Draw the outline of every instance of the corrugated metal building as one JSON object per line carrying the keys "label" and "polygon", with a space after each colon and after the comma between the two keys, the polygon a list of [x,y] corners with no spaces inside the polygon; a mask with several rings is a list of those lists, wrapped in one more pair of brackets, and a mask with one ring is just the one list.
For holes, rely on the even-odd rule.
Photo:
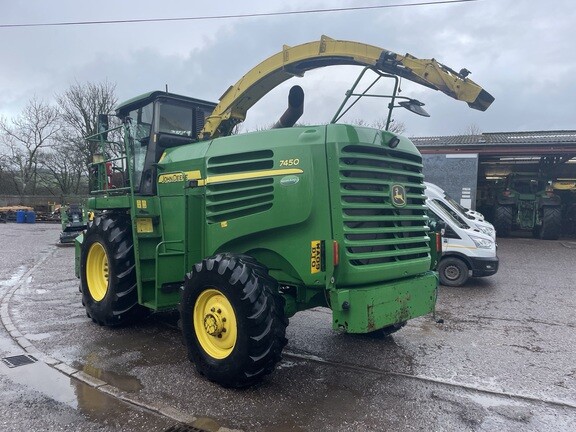
{"label": "corrugated metal building", "polygon": [[[466,207],[482,211],[489,217],[493,209],[494,193],[509,173],[515,172],[532,173],[536,176],[540,175],[551,181],[576,182],[576,130],[562,130],[560,131],[503,132],[470,135],[425,137],[410,138],[423,155],[426,180],[439,185]],[[576,190],[563,190],[562,194],[564,203],[575,202]]]}

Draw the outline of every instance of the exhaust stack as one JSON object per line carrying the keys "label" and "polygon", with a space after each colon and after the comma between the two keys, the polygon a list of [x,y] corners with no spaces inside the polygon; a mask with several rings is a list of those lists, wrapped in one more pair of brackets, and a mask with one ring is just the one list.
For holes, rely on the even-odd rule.
{"label": "exhaust stack", "polygon": [[280,118],[272,127],[273,129],[278,128],[285,128],[293,126],[302,115],[303,113],[304,93],[303,89],[299,86],[295,84],[290,90],[288,98],[288,107]]}

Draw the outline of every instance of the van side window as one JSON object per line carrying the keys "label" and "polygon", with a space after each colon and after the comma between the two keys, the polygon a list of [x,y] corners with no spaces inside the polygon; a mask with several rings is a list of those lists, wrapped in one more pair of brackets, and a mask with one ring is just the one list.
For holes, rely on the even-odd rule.
{"label": "van side window", "polygon": [[442,201],[435,199],[432,201],[449,214],[455,219],[459,222],[464,225],[466,225],[465,221],[461,218],[461,215],[456,212],[447,205]]}
{"label": "van side window", "polygon": [[[448,223],[446,223],[446,225],[444,229],[444,232],[443,237],[448,238],[456,239],[460,239],[461,237],[452,229]],[[439,216],[432,210],[428,208],[427,210],[427,214],[430,219],[430,220],[439,221],[443,220],[445,219]]]}
{"label": "van side window", "polygon": [[445,228],[444,234],[443,237],[448,238],[456,239],[460,239],[461,238],[448,224]]}

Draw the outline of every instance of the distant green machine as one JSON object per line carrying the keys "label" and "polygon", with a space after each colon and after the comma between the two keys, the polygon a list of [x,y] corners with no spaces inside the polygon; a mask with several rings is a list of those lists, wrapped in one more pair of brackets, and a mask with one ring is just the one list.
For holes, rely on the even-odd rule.
{"label": "distant green machine", "polygon": [[[380,332],[385,335],[400,328],[406,321],[434,310],[438,280],[431,268],[431,250],[427,224],[421,156],[411,141],[388,131],[335,123],[353,105],[368,92],[354,93],[361,77],[367,72],[394,81],[394,91],[387,97],[390,111],[399,105],[426,116],[421,103],[399,95],[399,76],[443,92],[484,111],[494,98],[468,78],[465,69],[460,74],[433,60],[421,60],[368,45],[323,37],[320,41],[287,48],[258,65],[227,90],[218,104],[163,92],[148,93],[121,104],[115,112],[122,124],[114,129],[123,131],[123,154],[113,157],[107,141],[107,117],[102,116],[102,132],[90,138],[101,140],[101,158],[94,164],[95,188],[87,206],[95,215],[85,234],[76,239],[76,268],[88,317],[100,325],[114,326],[137,320],[150,312],[179,308],[183,333],[189,357],[202,375],[225,386],[240,387],[254,383],[273,370],[286,343],[287,318],[298,312],[318,306],[331,307],[333,328],[352,333]],[[304,94],[300,86],[291,88],[288,108],[273,129],[232,136],[233,127],[244,120],[247,110],[281,82],[315,68],[339,64],[365,66],[330,124],[293,127],[303,109]]]}
{"label": "distant green machine", "polygon": [[554,192],[551,182],[543,179],[541,175],[530,173],[513,173],[508,176],[504,188],[497,194],[497,203],[495,211],[494,225],[498,234],[503,237],[508,236],[512,230],[531,230],[534,237],[550,240],[555,240],[559,238],[562,227],[562,217],[561,198]]}
{"label": "distant green machine", "polygon": [[87,219],[82,205],[78,204],[72,204],[60,207],[60,212],[62,231],[60,234],[60,243],[73,243],[76,237],[82,233],[82,231],[86,229],[87,225]]}

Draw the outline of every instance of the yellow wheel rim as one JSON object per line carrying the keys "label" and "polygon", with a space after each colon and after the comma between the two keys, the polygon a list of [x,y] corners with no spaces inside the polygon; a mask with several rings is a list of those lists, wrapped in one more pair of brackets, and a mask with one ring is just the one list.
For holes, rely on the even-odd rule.
{"label": "yellow wheel rim", "polygon": [[89,249],[86,262],[86,278],[89,292],[92,298],[96,301],[100,301],[105,297],[108,290],[109,274],[109,266],[106,252],[102,244],[96,241]]}
{"label": "yellow wheel rim", "polygon": [[233,307],[224,294],[213,288],[209,288],[202,292],[199,296],[194,306],[193,320],[193,324],[197,338],[202,348],[207,354],[216,359],[223,359],[230,355],[235,346],[237,338],[237,323],[235,313]]}

